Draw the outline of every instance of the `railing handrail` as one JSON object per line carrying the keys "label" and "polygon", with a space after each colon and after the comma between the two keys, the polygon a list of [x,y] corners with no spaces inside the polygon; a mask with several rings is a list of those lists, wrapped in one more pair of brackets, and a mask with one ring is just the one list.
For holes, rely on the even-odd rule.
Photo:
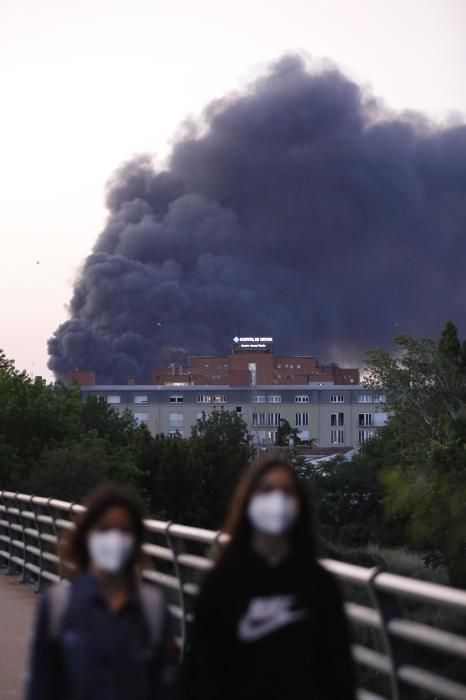
{"label": "railing handrail", "polygon": [[[355,662],[389,676],[392,700],[411,699],[412,688],[427,689],[448,700],[466,700],[466,685],[418,666],[405,648],[407,642],[466,660],[466,636],[407,619],[399,603],[399,597],[427,605],[437,605],[466,614],[466,591],[460,589],[330,559],[323,559],[319,562],[341,581],[365,587],[370,595],[372,607],[348,601],[345,608],[349,620],[357,625],[374,630],[383,640],[383,652],[356,643],[353,647]],[[64,572],[56,549],[61,532],[74,527],[75,517],[85,510],[81,505],[60,500],[0,490],[0,563],[5,563],[10,573],[19,573],[24,581],[33,580],[39,589],[44,582],[54,582],[63,578]],[[165,588],[174,599],[169,607],[180,625],[179,645],[184,646],[189,625],[193,618],[194,600],[200,586],[197,576],[213,566],[209,553],[189,552],[189,546],[200,545],[209,550],[229,539],[224,533],[148,518],[144,523],[148,538],[162,538],[162,543],[144,542],[145,555],[159,563],[159,569],[146,569],[143,574],[146,579]],[[360,700],[384,700],[378,694],[362,689],[358,692]],[[172,568],[168,571],[162,570],[165,565]]]}

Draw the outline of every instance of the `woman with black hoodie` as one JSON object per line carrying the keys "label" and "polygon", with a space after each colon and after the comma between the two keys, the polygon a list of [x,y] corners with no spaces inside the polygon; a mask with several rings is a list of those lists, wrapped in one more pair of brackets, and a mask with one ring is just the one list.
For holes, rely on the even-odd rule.
{"label": "woman with black hoodie", "polygon": [[354,681],[347,627],[341,597],[335,579],[317,563],[308,500],[292,466],[283,460],[271,458],[258,462],[251,467],[238,486],[225,529],[231,540],[220,553],[216,564],[205,580],[198,602],[184,673],[186,696],[191,700],[355,700]]}

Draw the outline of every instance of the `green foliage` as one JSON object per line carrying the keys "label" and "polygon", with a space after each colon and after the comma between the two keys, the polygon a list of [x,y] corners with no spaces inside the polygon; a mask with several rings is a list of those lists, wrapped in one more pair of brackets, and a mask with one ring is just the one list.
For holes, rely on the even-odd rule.
{"label": "green foliage", "polygon": [[300,462],[295,465],[300,476],[312,481],[318,503],[322,535],[331,547],[357,548],[366,547],[366,557],[371,546],[410,547],[423,553],[424,563],[434,569],[446,568],[451,585],[466,586],[466,342],[461,343],[454,325],[449,320],[438,340],[416,339],[406,335],[396,336],[397,350],[393,355],[377,347],[368,353],[367,386],[386,395],[385,411],[391,415],[388,423],[379,431],[377,437],[365,443],[351,461],[339,457],[312,465]]}
{"label": "green foliage", "polygon": [[391,546],[405,543],[405,526],[404,519],[397,515],[387,516],[384,510],[384,496],[380,478],[380,474],[388,459],[387,439],[376,438],[362,446],[360,453],[350,461],[341,456],[312,465],[306,465],[304,475],[314,483],[321,533],[325,541],[338,545],[362,547],[374,543],[383,543]]}
{"label": "green foliage", "polygon": [[27,492],[74,501],[80,500],[91,488],[106,480],[129,485],[139,492],[151,513],[160,518],[206,527],[220,527],[226,507],[239,475],[253,455],[252,442],[245,423],[236,412],[216,411],[194,426],[190,437],[151,435],[145,426],[137,426],[131,412],[119,412],[101,399],[91,396],[82,402],[78,388],[69,388],[61,384],[49,385],[41,379],[32,380],[24,373],[17,372],[13,364],[0,350],[0,488]]}
{"label": "green foliage", "polygon": [[254,456],[252,437],[248,434],[247,426],[238,413],[221,410],[212,413],[209,417],[198,421],[192,429],[188,454],[188,461],[198,480],[199,517],[205,527],[220,528],[225,516],[225,512],[238,479],[247,464]]}
{"label": "green foliage", "polygon": [[69,388],[61,384],[52,385],[39,378],[33,380],[25,373],[19,373],[0,350],[0,487],[28,491],[41,495],[51,495],[63,499],[78,500],[91,487],[104,480],[110,480],[137,485],[141,478],[137,465],[134,446],[141,430],[129,414],[120,414],[101,400],[92,397],[85,402],[81,401],[78,387]]}
{"label": "green foliage", "polygon": [[161,519],[167,519],[195,526],[218,528],[222,522],[235,485],[241,472],[254,455],[251,437],[242,418],[235,412],[219,410],[200,420],[193,427],[189,438],[183,438],[179,435],[171,436],[158,435],[154,437],[139,435],[138,463],[144,475],[143,487],[151,512]]}
{"label": "green foliage", "polygon": [[279,447],[288,446],[291,440],[293,445],[301,443],[299,436],[299,430],[295,428],[292,428],[288,420],[283,418],[280,420],[280,424],[277,430],[275,446]]}
{"label": "green foliage", "polygon": [[384,505],[389,516],[402,518],[406,523],[406,538],[416,547],[426,552],[426,562],[433,567],[444,565],[448,569],[450,584],[466,587],[466,344],[459,341],[456,327],[449,321],[446,325],[438,342],[403,335],[396,338],[398,352],[393,355],[377,348],[368,354],[368,383],[371,387],[384,390],[388,401],[387,406],[393,413],[388,426],[381,430],[379,441],[386,446],[386,460],[380,476],[384,491]]}
{"label": "green foliage", "polygon": [[160,519],[191,524],[198,521],[196,510],[198,499],[198,480],[187,460],[189,446],[189,442],[178,435],[173,436],[157,435],[155,439],[151,438],[146,445],[145,466],[146,479],[144,483],[148,498],[150,511]]}
{"label": "green foliage", "polygon": [[138,486],[138,471],[128,448],[122,448],[109,452],[106,442],[95,434],[91,433],[81,441],[66,443],[59,447],[45,448],[42,453],[37,465],[30,477],[24,484],[24,490],[37,495],[46,496],[53,495],[64,500],[78,502],[94,487],[103,482],[110,481],[128,486]]}
{"label": "green foliage", "polygon": [[10,376],[8,377],[21,376],[26,377],[25,373],[22,374],[17,371],[13,360],[6,357],[4,351],[0,349],[0,376]]}

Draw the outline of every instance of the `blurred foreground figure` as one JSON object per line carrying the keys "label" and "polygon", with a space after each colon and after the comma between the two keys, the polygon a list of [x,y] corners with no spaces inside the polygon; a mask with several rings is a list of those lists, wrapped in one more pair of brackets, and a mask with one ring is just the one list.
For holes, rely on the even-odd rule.
{"label": "blurred foreground figure", "polygon": [[316,562],[308,500],[291,465],[278,459],[268,459],[254,464],[239,484],[225,530],[232,538],[220,554],[216,565],[207,577],[201,592],[184,671],[185,691],[189,700],[292,700],[296,699],[331,700],[351,700],[355,698],[353,672],[346,621],[336,581]]}
{"label": "blurred foreground figure", "polygon": [[116,487],[102,486],[92,493],[86,503],[88,507],[70,536],[64,551],[65,559],[75,567],[71,584],[64,582],[49,588],[40,603],[33,641],[26,695],[27,700],[165,700],[175,698],[177,658],[176,648],[171,633],[171,624],[162,594],[158,589],[141,582],[138,574],[144,530],[141,512],[130,494]]}

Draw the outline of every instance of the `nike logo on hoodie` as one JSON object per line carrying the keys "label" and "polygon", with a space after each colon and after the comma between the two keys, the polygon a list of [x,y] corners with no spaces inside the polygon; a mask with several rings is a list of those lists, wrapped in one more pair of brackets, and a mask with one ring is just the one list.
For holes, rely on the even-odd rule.
{"label": "nike logo on hoodie", "polygon": [[285,596],[264,597],[252,599],[246,612],[239,622],[238,627],[238,635],[241,641],[246,642],[250,642],[255,641],[269,635],[274,632],[293,623],[303,619],[308,616],[308,610],[294,610],[292,609],[296,602],[295,596]]}

